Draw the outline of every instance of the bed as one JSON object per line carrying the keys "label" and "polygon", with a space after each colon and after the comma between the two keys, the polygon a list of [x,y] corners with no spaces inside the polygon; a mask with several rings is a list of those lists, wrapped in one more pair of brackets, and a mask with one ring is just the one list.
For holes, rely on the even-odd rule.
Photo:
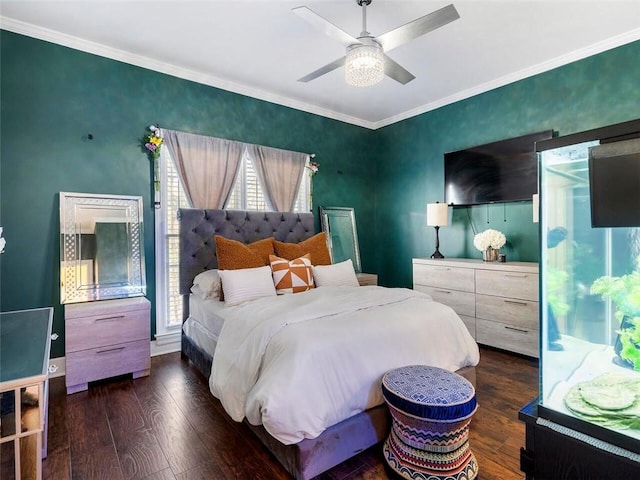
{"label": "bed", "polygon": [[[196,316],[208,308],[204,304],[200,304],[192,298],[191,290],[195,277],[200,273],[218,268],[214,235],[247,243],[270,237],[283,242],[297,243],[311,238],[315,235],[314,218],[311,213],[247,212],[239,211],[180,209],[178,213],[180,221],[180,292],[183,297],[183,315],[182,356],[190,361],[211,383],[213,357],[211,353],[217,339],[208,345],[202,339],[202,331],[193,325],[190,309]],[[316,438],[304,438],[294,443],[286,442],[269,433],[265,427],[252,425],[245,419],[246,423],[286,469],[298,480],[310,479],[383,440],[388,432],[390,422],[386,405],[380,404],[330,425]],[[457,371],[475,383],[475,370],[471,364]]]}

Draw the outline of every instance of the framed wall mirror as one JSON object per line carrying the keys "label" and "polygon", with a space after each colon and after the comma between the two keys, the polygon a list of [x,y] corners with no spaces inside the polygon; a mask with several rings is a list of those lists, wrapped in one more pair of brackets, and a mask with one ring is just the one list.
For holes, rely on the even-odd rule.
{"label": "framed wall mirror", "polygon": [[351,258],[356,273],[361,273],[361,265],[354,209],[349,207],[329,207],[319,206],[322,230],[327,234],[329,248],[333,262],[338,263]]}
{"label": "framed wall mirror", "polygon": [[60,192],[60,270],[61,304],[74,303],[146,295],[146,281],[144,265],[142,197]]}

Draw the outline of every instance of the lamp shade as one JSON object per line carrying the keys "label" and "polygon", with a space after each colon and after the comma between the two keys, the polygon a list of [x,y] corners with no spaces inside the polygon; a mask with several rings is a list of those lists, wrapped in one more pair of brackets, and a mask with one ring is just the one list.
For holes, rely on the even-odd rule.
{"label": "lamp shade", "polygon": [[427,206],[427,226],[446,226],[448,223],[448,205],[445,203],[428,203]]}

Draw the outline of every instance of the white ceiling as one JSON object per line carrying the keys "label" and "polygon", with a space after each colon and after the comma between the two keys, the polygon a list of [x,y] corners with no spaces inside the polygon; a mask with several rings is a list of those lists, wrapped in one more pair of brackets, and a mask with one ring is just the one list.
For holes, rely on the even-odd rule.
{"label": "white ceiling", "polygon": [[[640,39],[640,0],[536,0],[452,0],[461,18],[392,51],[389,55],[418,78],[404,86],[388,78],[374,87],[360,88],[346,85],[342,68],[308,83],[297,82],[298,78],[344,55],[344,48],[336,41],[315,30],[290,10],[304,4],[355,37],[361,31],[361,9],[354,0],[232,1],[147,1],[99,0],[65,1],[0,0],[0,27],[9,30],[287,106],[375,129],[494,88],[621,45]],[[377,36],[451,3],[447,1],[374,0],[367,9],[368,31]]]}

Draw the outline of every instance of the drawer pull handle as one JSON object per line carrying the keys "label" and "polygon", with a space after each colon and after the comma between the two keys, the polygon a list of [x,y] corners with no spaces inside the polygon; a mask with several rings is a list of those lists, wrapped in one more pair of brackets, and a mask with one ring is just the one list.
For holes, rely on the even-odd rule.
{"label": "drawer pull handle", "polygon": [[123,350],[126,348],[123,346],[119,347],[103,350],[95,352],[98,354],[107,353],[115,351]]}
{"label": "drawer pull handle", "polygon": [[436,267],[435,270],[445,271],[449,271],[451,269],[447,267]]}
{"label": "drawer pull handle", "polygon": [[108,321],[112,321],[119,320],[125,318],[124,314],[119,316],[115,316],[100,318],[96,319],[95,322]]}
{"label": "drawer pull handle", "polygon": [[447,294],[451,294],[451,291],[443,290],[436,289],[435,292]]}
{"label": "drawer pull handle", "polygon": [[504,326],[504,328],[510,330],[522,333],[528,333],[528,330],[509,326]]}
{"label": "drawer pull handle", "polygon": [[504,274],[505,277],[510,278],[508,277],[515,278],[525,278],[528,276],[525,274]]}
{"label": "drawer pull handle", "polygon": [[504,300],[504,303],[507,303],[522,306],[526,306],[527,304],[527,302],[511,300]]}

